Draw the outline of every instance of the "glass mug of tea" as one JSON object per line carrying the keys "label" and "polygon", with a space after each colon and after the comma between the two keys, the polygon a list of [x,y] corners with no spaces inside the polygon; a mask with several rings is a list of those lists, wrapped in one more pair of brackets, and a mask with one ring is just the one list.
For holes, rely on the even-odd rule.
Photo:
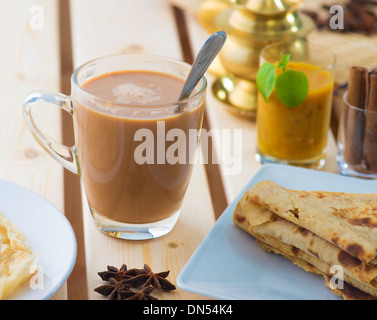
{"label": "glass mug of tea", "polygon": [[[173,228],[179,216],[194,164],[204,112],[207,82],[203,77],[190,97],[178,102],[179,94],[190,71],[191,65],[170,58],[150,55],[127,54],[104,57],[85,63],[73,73],[71,83],[71,96],[45,92],[32,92],[26,99],[24,105],[24,116],[28,126],[37,140],[48,153],[67,169],[80,176],[94,221],[98,228],[107,234],[118,238],[134,240],[152,239],[169,233]],[[33,107],[41,103],[47,103],[58,106],[73,115],[75,146],[69,147],[61,144],[50,138],[39,129],[32,115]]]}

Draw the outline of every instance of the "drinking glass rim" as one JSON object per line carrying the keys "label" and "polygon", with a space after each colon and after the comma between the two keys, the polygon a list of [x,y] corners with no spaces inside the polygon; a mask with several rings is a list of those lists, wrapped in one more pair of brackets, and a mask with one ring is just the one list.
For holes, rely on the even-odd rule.
{"label": "drinking glass rim", "polygon": [[[317,71],[325,70],[329,70],[334,69],[336,62],[336,57],[334,53],[329,49],[325,47],[316,45],[313,49],[316,50],[320,48],[322,52],[324,49],[331,57],[331,63],[330,63],[325,66],[319,66],[319,70]],[[267,61],[267,60],[263,58],[263,54],[264,52],[272,47],[276,47],[280,45],[288,44],[292,44],[296,42],[300,42],[302,43],[306,42],[303,40],[298,39],[294,40],[283,40],[275,42],[268,44],[262,48],[260,55],[260,57]],[[311,45],[308,41],[307,43]]]}
{"label": "drinking glass rim", "polygon": [[[118,57],[137,57],[141,58],[163,60],[188,68],[189,71],[192,67],[190,64],[180,60],[166,56],[150,54],[127,54],[116,54],[99,57],[86,62],[76,68],[72,75],[71,80],[74,86],[75,86],[86,95],[88,96],[90,101],[94,99],[101,102],[105,104],[109,102],[113,103],[114,107],[119,107],[123,109],[134,109],[139,107],[145,110],[157,110],[163,108],[176,108],[177,106],[186,104],[200,98],[205,92],[209,83],[204,75],[201,80],[202,82],[201,88],[194,94],[187,98],[179,101],[178,100],[164,103],[136,104],[121,103],[116,101],[103,99],[92,93],[84,89],[79,83],[78,79],[78,75],[84,68],[93,63],[106,60],[111,59]],[[133,70],[136,71],[146,71],[141,69],[139,70]]]}
{"label": "drinking glass rim", "polygon": [[343,100],[348,107],[357,111],[368,113],[376,114],[377,116],[377,111],[373,110],[369,110],[355,106],[349,103],[348,98],[347,100],[348,95],[348,91],[346,91],[343,96]]}

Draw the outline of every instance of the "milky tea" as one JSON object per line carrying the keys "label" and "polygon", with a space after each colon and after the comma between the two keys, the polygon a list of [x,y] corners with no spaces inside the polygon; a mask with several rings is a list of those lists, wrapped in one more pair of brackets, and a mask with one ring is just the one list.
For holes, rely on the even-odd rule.
{"label": "milky tea", "polygon": [[[198,139],[187,139],[184,146],[175,136],[169,141],[159,139],[158,128],[163,125],[165,132],[176,129],[188,136],[195,130],[199,135],[204,111],[204,101],[194,107],[178,114],[172,112],[172,107],[167,108],[163,107],[177,100],[185,82],[171,75],[152,71],[119,71],[104,74],[86,81],[82,86],[83,90],[107,102],[102,104],[79,101],[75,101],[74,123],[76,148],[81,171],[81,176],[92,213],[96,216],[124,223],[141,224],[164,220],[180,210],[184,196],[190,180],[195,154],[191,151],[197,148]],[[186,160],[173,164],[168,161],[161,161],[161,155],[165,156],[169,150],[182,151]],[[150,160],[140,164],[135,154],[144,156]],[[147,138],[151,139],[145,150],[141,150]],[[150,132],[150,137],[144,137],[137,132]],[[146,154],[151,150],[155,150],[154,155]],[[149,106],[154,106],[154,111],[149,110]]]}

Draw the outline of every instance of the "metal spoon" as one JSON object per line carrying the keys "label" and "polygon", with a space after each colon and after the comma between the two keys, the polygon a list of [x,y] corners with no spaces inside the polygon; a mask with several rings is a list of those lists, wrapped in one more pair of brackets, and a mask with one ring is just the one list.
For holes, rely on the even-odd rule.
{"label": "metal spoon", "polygon": [[[226,32],[220,31],[210,36],[200,50],[194,62],[186,81],[182,91],[179,97],[179,101],[183,100],[189,97],[196,86],[200,80],[201,80],[208,68],[223,46],[227,38]],[[187,104],[181,104],[176,108],[175,113],[182,113],[186,105]]]}

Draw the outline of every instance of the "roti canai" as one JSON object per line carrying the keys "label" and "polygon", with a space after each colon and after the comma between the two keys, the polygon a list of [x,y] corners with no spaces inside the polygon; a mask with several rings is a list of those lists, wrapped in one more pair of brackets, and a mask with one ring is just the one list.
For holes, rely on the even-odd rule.
{"label": "roti canai", "polygon": [[[234,223],[257,239],[257,243],[265,250],[283,255],[297,265],[308,271],[321,274],[325,277],[327,285],[336,293],[341,295],[346,299],[368,299],[377,297],[377,267],[375,263],[375,253],[372,249],[376,246],[374,224],[376,220],[377,196],[373,194],[350,194],[316,191],[302,191],[288,190],[270,181],[264,181],[249,190],[238,203],[233,216]],[[346,286],[341,290],[330,286],[330,279],[335,276],[332,270],[332,266],[338,266],[342,268],[342,276]]]}
{"label": "roti canai", "polygon": [[3,300],[10,296],[20,285],[31,277],[35,271],[35,267],[39,259],[39,255],[33,251],[28,240],[18,227],[8,220],[5,216],[0,213],[0,300]]}

